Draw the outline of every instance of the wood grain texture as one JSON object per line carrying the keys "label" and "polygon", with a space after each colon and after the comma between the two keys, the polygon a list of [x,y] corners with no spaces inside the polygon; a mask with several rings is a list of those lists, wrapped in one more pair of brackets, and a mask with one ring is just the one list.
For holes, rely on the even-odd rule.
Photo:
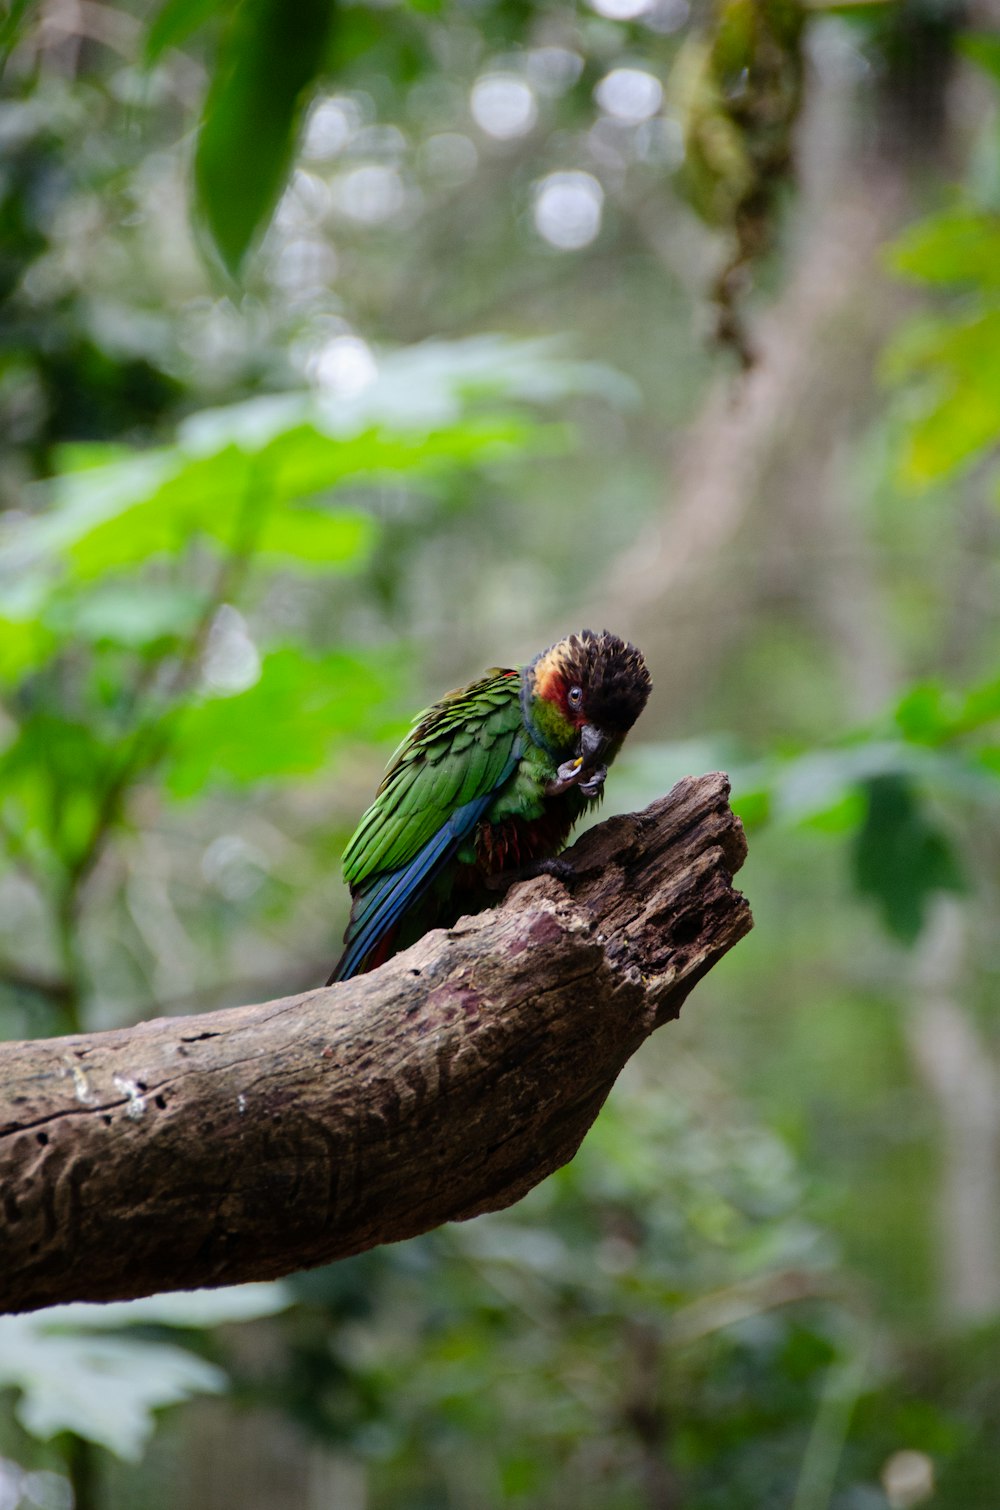
{"label": "wood grain texture", "polygon": [[516,885],[501,907],[432,934],[370,976],[282,1000],[191,1017],[153,1020],[130,1029],[0,1046],[0,1310],[25,1310],[68,1300],[112,1300],[161,1291],[276,1277],[510,1204],[572,1157],[627,1060],[655,1027],[676,1016],[694,983],[753,926],[748,904],[730,883],[746,854],[742,828],[728,807],[728,780],[716,774],[684,780],[649,809],[592,828],[566,855],[574,870],[566,885],[548,876]]}

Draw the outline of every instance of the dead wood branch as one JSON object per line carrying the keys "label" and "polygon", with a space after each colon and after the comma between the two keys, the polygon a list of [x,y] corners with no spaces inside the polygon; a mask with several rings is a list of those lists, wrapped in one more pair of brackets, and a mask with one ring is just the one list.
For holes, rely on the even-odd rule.
{"label": "dead wood branch", "polygon": [[192,1017],[153,1020],[129,1029],[0,1047],[0,1178],[5,1217],[0,1244],[0,1309],[22,1310],[70,1300],[111,1300],[166,1290],[276,1277],[510,1204],[573,1156],[626,1061],[655,1028],[677,1015],[693,984],[752,927],[749,907],[730,881],[746,855],[742,829],[728,807],[728,780],[719,774],[684,780],[645,812],[609,820],[584,835],[567,855],[576,872],[568,887],[548,877],[516,886],[502,907],[432,934],[370,976],[287,999]]}

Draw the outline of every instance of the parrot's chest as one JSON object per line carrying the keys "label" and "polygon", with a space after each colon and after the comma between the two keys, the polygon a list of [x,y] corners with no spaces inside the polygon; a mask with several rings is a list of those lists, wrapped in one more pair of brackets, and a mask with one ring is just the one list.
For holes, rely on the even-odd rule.
{"label": "parrot's chest", "polygon": [[557,855],[564,846],[574,822],[579,815],[580,801],[569,801],[566,796],[546,803],[546,810],[538,817],[527,819],[508,817],[496,822],[482,821],[475,834],[475,863],[481,874],[494,875]]}

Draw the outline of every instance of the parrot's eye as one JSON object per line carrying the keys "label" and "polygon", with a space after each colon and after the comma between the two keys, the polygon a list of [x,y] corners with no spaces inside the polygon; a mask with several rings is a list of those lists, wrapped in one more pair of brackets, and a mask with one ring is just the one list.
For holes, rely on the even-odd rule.
{"label": "parrot's eye", "polygon": [[571,707],[577,708],[581,705],[583,698],[583,692],[581,687],[574,686],[569,689],[568,695],[568,702]]}

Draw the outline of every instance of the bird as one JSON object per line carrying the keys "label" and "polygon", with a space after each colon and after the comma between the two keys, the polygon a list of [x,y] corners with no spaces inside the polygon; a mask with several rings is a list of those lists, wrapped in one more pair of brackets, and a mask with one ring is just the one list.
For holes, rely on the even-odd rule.
{"label": "bird", "polygon": [[447,694],[419,715],[391,759],[372,804],[365,811],[343,854],[343,873],[353,898],[343,951],[326,985],[371,971],[434,927],[451,927],[460,916],[494,904],[507,881],[559,867],[557,857],[579,817],[602,797],[607,771],[648,700],[652,682],[642,652],[612,632],[585,630],[560,639],[521,668],[493,667],[476,680]]}

